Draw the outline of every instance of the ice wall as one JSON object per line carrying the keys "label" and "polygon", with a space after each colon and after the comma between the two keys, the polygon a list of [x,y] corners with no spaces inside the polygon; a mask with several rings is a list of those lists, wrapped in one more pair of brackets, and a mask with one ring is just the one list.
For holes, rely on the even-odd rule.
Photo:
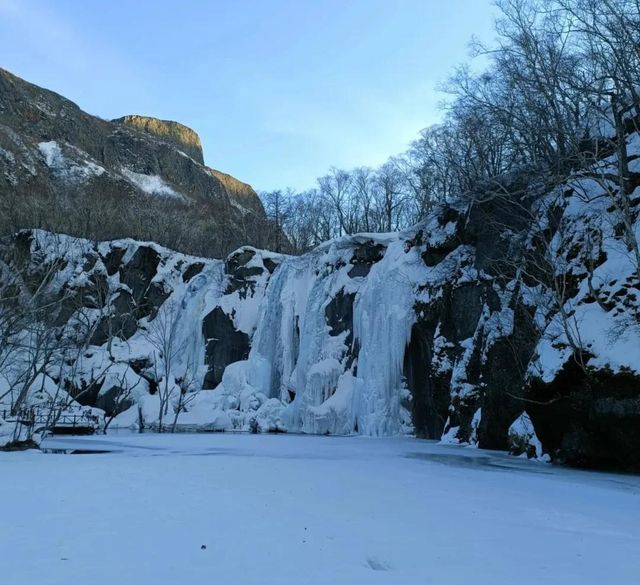
{"label": "ice wall", "polygon": [[[410,431],[410,418],[402,402],[408,394],[402,383],[402,361],[415,317],[413,308],[416,284],[426,270],[417,252],[405,246],[405,240],[396,235],[365,235],[331,242],[303,257],[284,259],[268,285],[259,311],[260,315],[248,359],[228,368],[216,393],[227,396],[226,403],[245,411],[245,415],[235,419],[243,425],[249,424],[251,416],[261,418],[260,408],[269,401],[269,410],[276,420],[262,421],[272,428],[311,433],[387,435]],[[337,318],[353,321],[340,332],[333,331],[327,316],[327,307],[340,296],[353,301]],[[353,258],[357,247],[382,249],[381,258],[368,266],[368,275],[354,270]],[[254,415],[250,407],[261,404]],[[276,399],[282,408],[275,408]]]}

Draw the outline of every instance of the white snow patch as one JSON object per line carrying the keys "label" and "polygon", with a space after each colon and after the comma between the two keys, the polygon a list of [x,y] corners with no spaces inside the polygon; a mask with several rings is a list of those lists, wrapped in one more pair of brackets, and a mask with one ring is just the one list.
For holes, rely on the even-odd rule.
{"label": "white snow patch", "polygon": [[127,179],[145,193],[152,195],[181,199],[185,198],[165,182],[163,178],[157,175],[149,175],[135,172],[122,166],[121,172]]}
{"label": "white snow patch", "polygon": [[66,145],[66,148],[74,152],[80,160],[80,161],[65,156],[61,147],[56,141],[40,142],[38,148],[44,159],[47,166],[52,170],[54,174],[63,179],[74,181],[87,181],[93,177],[103,175],[106,171],[104,168],[91,160],[88,154],[71,145]]}

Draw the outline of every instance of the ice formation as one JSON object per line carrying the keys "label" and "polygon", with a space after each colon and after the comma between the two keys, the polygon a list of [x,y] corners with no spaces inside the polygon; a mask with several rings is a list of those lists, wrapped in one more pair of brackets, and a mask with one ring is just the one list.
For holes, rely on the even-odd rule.
{"label": "ice formation", "polygon": [[[585,436],[605,437],[611,426],[628,425],[632,438],[640,370],[640,299],[637,266],[616,230],[617,214],[602,195],[603,184],[579,177],[535,199],[532,224],[486,231],[487,210],[460,205],[437,207],[423,223],[398,234],[358,234],[330,241],[297,258],[243,247],[224,261],[189,257],[152,244],[123,240],[99,244],[38,231],[26,233],[33,273],[62,259],[48,286],[53,297],[91,295],[95,282],[106,282],[107,304],[101,309],[88,305],[68,318],[68,325],[81,317],[96,325],[106,318],[134,318],[125,335],[98,339],[63,372],[43,372],[34,382],[36,399],[61,392],[59,379],[87,386],[101,378],[95,407],[122,386],[133,388],[130,409],[115,416],[111,426],[158,426],[162,387],[169,396],[163,425],[175,420],[184,427],[207,430],[284,431],[321,434],[395,435],[412,432],[431,439],[506,449],[516,444],[535,457],[574,446],[578,457]],[[550,287],[523,276],[519,268],[508,274],[495,270],[494,248],[504,253],[516,239],[530,247],[550,233],[548,216],[560,218],[545,252],[554,276],[573,284],[559,305]],[[172,331],[175,354],[168,359],[151,337],[160,322]],[[584,395],[581,377],[587,369],[593,383],[587,409],[565,407]],[[41,149],[52,165],[59,165],[64,150],[47,142]],[[0,375],[0,396],[11,384],[11,368]],[[576,371],[575,338],[582,344],[584,363]],[[631,443],[624,458],[634,455]],[[633,225],[640,238],[640,221]]]}
{"label": "ice formation", "polygon": [[[362,237],[363,244],[385,247],[383,259],[373,265],[366,277],[348,277],[354,242],[350,239],[334,241],[305,256],[285,258],[270,281],[260,308],[260,314],[248,359],[227,368],[218,392],[225,395],[227,404],[246,406],[250,398],[262,405],[268,399],[278,399],[283,407],[281,420],[287,430],[311,433],[389,435],[410,430],[410,419],[401,400],[407,396],[402,380],[402,360],[414,320],[413,299],[418,278],[425,270],[416,251],[405,251],[404,242],[399,236],[381,237]],[[338,297],[353,299],[353,328],[335,333],[327,322],[327,306]]]}

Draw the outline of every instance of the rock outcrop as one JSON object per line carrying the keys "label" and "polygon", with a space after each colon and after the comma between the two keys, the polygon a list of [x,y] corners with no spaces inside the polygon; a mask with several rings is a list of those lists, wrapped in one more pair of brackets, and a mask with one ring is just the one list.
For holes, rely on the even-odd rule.
{"label": "rock outcrop", "polygon": [[126,125],[153,135],[162,140],[173,144],[180,150],[202,165],[204,165],[204,157],[200,138],[196,132],[190,128],[174,121],[161,120],[147,116],[133,115],[126,116],[112,120],[112,122]]}
{"label": "rock outcrop", "polygon": [[127,116],[110,122],[90,115],[62,96],[35,86],[0,68],[0,233],[10,233],[20,228],[41,228],[97,239],[124,237],[153,240],[193,253],[219,257],[244,244],[264,244],[265,213],[258,196],[250,186],[204,165],[200,139],[194,131],[180,124],[141,116]]}

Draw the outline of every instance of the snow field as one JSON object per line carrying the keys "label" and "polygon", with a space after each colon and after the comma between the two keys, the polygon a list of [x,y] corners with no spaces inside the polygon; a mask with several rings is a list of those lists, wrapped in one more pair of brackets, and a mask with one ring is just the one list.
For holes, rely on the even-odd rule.
{"label": "snow field", "polygon": [[2,583],[55,585],[75,582],[105,585],[200,583],[321,585],[330,584],[530,584],[637,584],[640,573],[640,477],[572,471],[491,452],[415,440],[236,434],[192,435],[117,435],[63,440],[83,448],[115,449],[120,452],[82,455],[43,454],[39,452],[0,453],[0,473],[11,480],[0,482],[0,540]]}

